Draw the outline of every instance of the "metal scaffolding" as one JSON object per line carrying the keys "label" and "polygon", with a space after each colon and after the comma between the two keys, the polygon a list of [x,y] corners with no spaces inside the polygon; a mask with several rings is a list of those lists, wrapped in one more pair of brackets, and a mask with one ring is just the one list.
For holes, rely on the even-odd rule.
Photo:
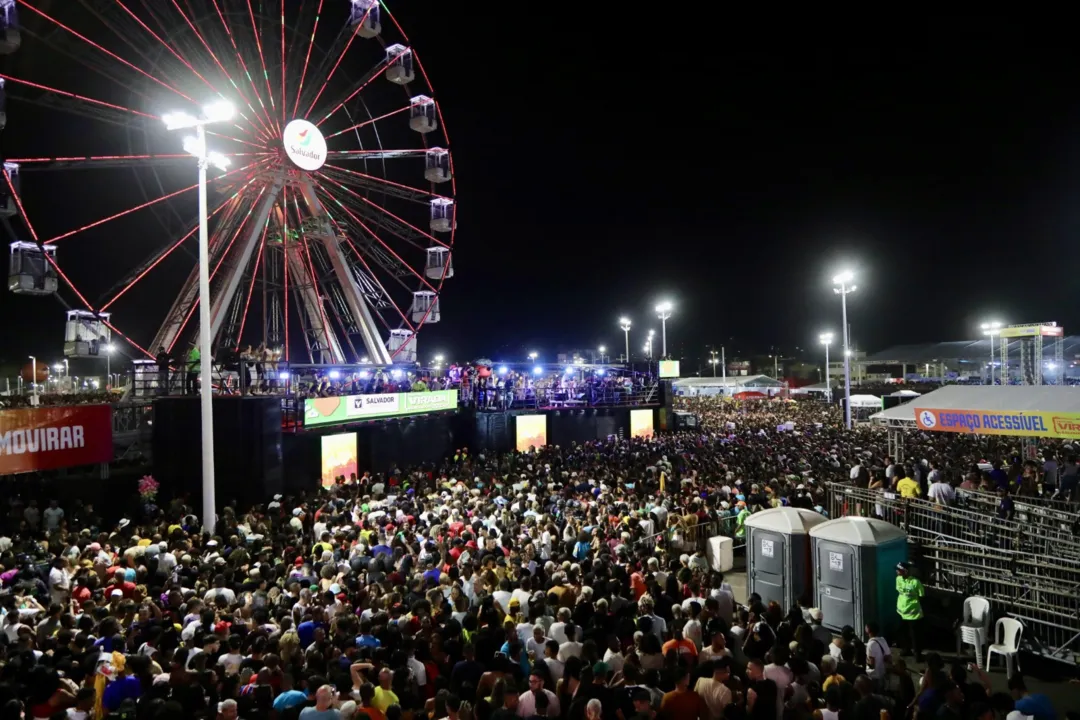
{"label": "metal scaffolding", "polygon": [[[1000,330],[1001,358],[1003,384],[1009,384],[1009,354],[1010,344],[1016,342],[1019,346],[1019,384],[1023,385],[1064,384],[1064,366],[1063,347],[1064,329],[1054,321],[1031,324],[1008,325]],[[1052,338],[1054,350],[1052,359],[1046,359],[1044,353],[1044,338]]]}

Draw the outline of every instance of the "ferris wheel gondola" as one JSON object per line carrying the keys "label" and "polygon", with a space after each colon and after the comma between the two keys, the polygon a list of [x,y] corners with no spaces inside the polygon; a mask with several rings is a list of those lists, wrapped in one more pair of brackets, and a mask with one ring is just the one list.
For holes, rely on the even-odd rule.
{"label": "ferris wheel gondola", "polygon": [[[448,137],[437,98],[418,55],[387,6],[377,0],[189,0],[139,4],[123,0],[44,5],[26,0],[0,0],[0,53],[36,54],[25,75],[0,73],[0,117],[5,100],[23,100],[71,122],[85,148],[80,154],[60,149],[7,158],[0,190],[0,216],[21,215],[27,236],[11,244],[9,291],[42,295],[59,286],[109,342],[114,335],[149,357],[163,349],[181,355],[198,337],[198,266],[186,260],[197,239],[195,161],[162,121],[170,110],[196,114],[205,103],[228,101],[237,110],[233,119],[206,127],[206,144],[231,166],[210,179],[209,221],[210,327],[216,350],[236,351],[248,346],[280,347],[285,359],[330,363],[415,361],[417,336],[423,326],[441,320],[441,291],[454,273],[452,259],[456,230],[455,181]],[[85,194],[112,193],[126,172],[126,193],[139,201],[91,222],[53,232],[58,218],[41,216],[54,173],[109,173],[109,182],[86,181]],[[92,272],[82,260],[69,261],[66,248],[133,216],[143,217],[143,257],[107,258]],[[60,57],[92,72],[63,86],[47,73],[32,75],[45,58]],[[122,128],[128,152],[95,147],[95,142],[120,136],[109,126]],[[9,128],[19,120],[8,106]]]}

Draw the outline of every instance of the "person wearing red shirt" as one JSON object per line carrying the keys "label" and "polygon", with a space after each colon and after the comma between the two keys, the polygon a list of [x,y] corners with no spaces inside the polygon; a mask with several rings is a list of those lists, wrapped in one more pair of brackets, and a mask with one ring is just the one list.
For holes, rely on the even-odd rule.
{"label": "person wearing red shirt", "polygon": [[131,599],[134,595],[137,587],[134,583],[125,580],[125,570],[117,570],[114,574],[114,581],[111,585],[111,589],[119,589],[125,599]]}

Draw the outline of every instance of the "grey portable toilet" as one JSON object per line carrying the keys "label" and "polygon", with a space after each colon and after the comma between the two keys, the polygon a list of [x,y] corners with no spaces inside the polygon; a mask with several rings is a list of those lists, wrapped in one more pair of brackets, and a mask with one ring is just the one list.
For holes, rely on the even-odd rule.
{"label": "grey portable toilet", "polygon": [[796,606],[800,598],[810,594],[813,583],[811,548],[809,533],[812,528],[828,521],[822,514],[807,509],[788,507],[780,507],[755,513],[746,519],[747,539],[747,593],[759,593],[764,604],[775,601],[786,610]]}
{"label": "grey portable toilet", "polygon": [[872,620],[877,621],[885,635],[898,626],[899,619],[896,611],[895,566],[908,558],[907,533],[886,521],[873,518],[850,516],[831,520],[810,529],[816,588],[816,606],[822,610],[824,627],[839,631],[845,626],[852,626],[860,635],[866,622]]}

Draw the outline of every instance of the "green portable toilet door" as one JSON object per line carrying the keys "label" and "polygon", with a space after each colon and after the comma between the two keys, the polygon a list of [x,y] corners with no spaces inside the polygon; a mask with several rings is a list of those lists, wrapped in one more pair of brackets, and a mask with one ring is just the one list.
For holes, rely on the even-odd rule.
{"label": "green portable toilet door", "polygon": [[816,547],[817,603],[823,614],[823,625],[838,631],[848,624],[855,628],[857,575],[855,551],[851,546],[829,541],[818,541]]}
{"label": "green portable toilet door", "polygon": [[751,563],[753,592],[757,592],[765,605],[774,600],[782,607],[787,608],[789,604],[787,597],[787,538],[781,534],[754,529]]}

